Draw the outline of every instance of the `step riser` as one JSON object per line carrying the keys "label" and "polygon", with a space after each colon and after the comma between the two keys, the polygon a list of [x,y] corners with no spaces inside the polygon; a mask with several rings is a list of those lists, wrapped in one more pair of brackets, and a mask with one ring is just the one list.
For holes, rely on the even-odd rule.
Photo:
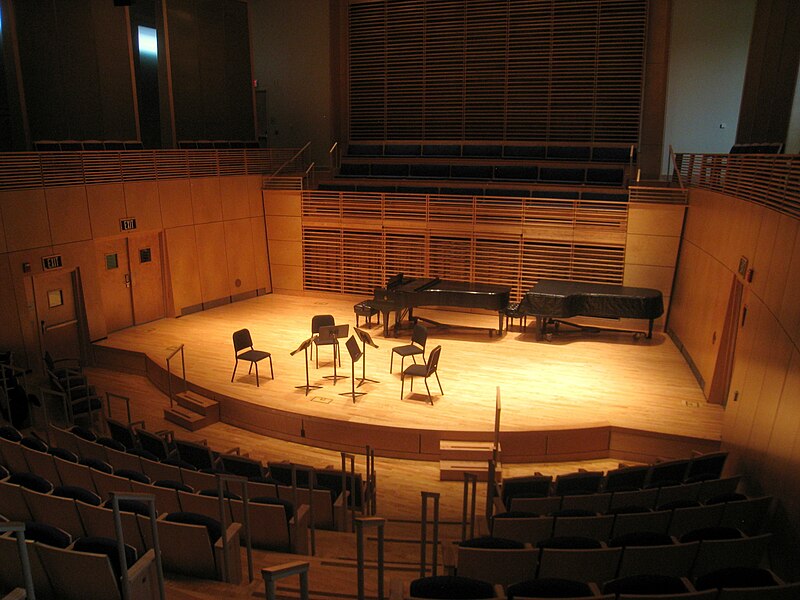
{"label": "step riser", "polygon": [[190,411],[197,413],[201,415],[213,417],[217,420],[219,419],[219,404],[215,401],[198,395],[191,392],[184,392],[176,394],[174,400],[180,406]]}
{"label": "step riser", "polygon": [[207,416],[200,415],[182,408],[167,408],[163,410],[165,419],[190,431],[194,431],[218,421],[218,419],[213,419]]}
{"label": "step riser", "polygon": [[[475,468],[467,466],[461,468],[457,467],[440,467],[440,481],[464,481],[464,473],[472,473],[476,475],[479,482],[488,482],[488,470]],[[502,476],[502,470],[498,467],[495,472],[495,477],[496,481],[500,481]]]}

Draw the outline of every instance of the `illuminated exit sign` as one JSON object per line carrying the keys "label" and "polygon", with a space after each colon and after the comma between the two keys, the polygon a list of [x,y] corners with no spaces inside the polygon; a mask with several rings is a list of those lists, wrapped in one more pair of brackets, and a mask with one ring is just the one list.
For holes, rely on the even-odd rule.
{"label": "illuminated exit sign", "polygon": [[134,230],[137,228],[136,218],[124,218],[120,220],[120,230],[124,232]]}

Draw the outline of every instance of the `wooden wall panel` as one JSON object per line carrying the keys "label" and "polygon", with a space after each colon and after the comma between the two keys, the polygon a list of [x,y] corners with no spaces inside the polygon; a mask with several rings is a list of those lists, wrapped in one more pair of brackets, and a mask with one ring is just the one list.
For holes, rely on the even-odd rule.
{"label": "wooden wall panel", "polygon": [[188,179],[158,180],[158,186],[161,209],[162,222],[165,229],[173,228],[193,224],[193,217],[192,198],[190,184]]}
{"label": "wooden wall panel", "polygon": [[643,265],[636,265],[626,264],[624,274],[623,285],[635,287],[645,287],[659,289],[665,294],[665,300],[670,296],[672,287],[674,272],[674,268]]}
{"label": "wooden wall panel", "polygon": [[13,251],[51,245],[51,239],[44,188],[36,188],[29,190],[22,190],[11,192],[0,192],[0,211],[2,211],[6,238],[7,251]]}
{"label": "wooden wall panel", "polygon": [[248,186],[248,176],[232,176],[219,179],[221,204],[223,219],[227,221],[229,220],[242,219],[250,216],[250,196]]}
{"label": "wooden wall panel", "polygon": [[45,193],[52,240],[53,244],[58,244],[91,239],[92,237],[86,191],[85,186],[71,186],[56,188],[46,188]]}
{"label": "wooden wall panel", "polygon": [[254,265],[256,272],[256,277],[257,289],[268,292],[272,291],[270,268],[270,258],[266,236],[264,217],[255,217],[250,219],[250,225],[253,239],[254,261]]}
{"label": "wooden wall panel", "polygon": [[0,257],[0,312],[3,316],[3,325],[0,329],[0,348],[12,350],[21,360],[25,360],[25,345],[20,322],[20,318],[24,313],[19,310],[15,292],[14,280],[19,276],[12,274],[12,266],[9,255],[3,253]]}
{"label": "wooden wall panel", "polygon": [[633,234],[628,233],[625,253],[626,263],[640,265],[674,267],[681,238],[674,236]]}
{"label": "wooden wall panel", "polygon": [[165,229],[165,240],[169,278],[168,285],[174,312],[179,315],[186,310],[195,310],[202,305],[202,292],[196,240],[194,226]]}
{"label": "wooden wall panel", "polygon": [[794,247],[790,259],[788,255],[782,258],[790,265],[786,277],[786,285],[778,313],[778,317],[795,344],[800,346],[800,302],[797,301],[800,296],[800,237],[796,237]]}
{"label": "wooden wall panel", "polygon": [[250,175],[246,177],[249,206],[249,215],[252,217],[261,216],[264,214],[264,210],[262,192],[262,176],[256,176]]}
{"label": "wooden wall panel", "polygon": [[219,178],[215,177],[208,177],[206,178],[194,178],[190,179],[193,214],[194,223],[208,223],[223,220],[222,203],[220,193],[220,185]]}
{"label": "wooden wall panel", "polygon": [[205,309],[224,301],[228,302],[231,292],[229,281],[225,240],[225,232],[223,222],[199,224],[195,226],[197,249],[197,262],[199,268],[203,303]]}
{"label": "wooden wall panel", "polygon": [[118,183],[86,186],[86,190],[92,234],[93,238],[99,238],[120,234],[120,219],[127,216],[125,196],[123,185]]}
{"label": "wooden wall panel", "polygon": [[253,242],[251,223],[249,218],[236,220],[224,221],[224,228],[225,248],[227,259],[228,288],[231,296],[235,296],[256,290],[258,286],[256,274],[255,246]]}
{"label": "wooden wall panel", "polygon": [[7,251],[7,247],[6,236],[5,228],[3,222],[2,204],[0,200],[0,253],[3,253]]}
{"label": "wooden wall panel", "polygon": [[162,217],[158,183],[154,181],[142,181],[138,182],[128,182],[124,183],[125,206],[126,216],[137,218],[137,231],[160,231],[162,227]]}

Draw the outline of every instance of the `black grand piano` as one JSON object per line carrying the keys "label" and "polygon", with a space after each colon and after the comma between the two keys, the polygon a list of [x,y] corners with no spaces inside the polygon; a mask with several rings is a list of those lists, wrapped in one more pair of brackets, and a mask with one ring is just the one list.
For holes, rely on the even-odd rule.
{"label": "black grand piano", "polygon": [[375,298],[368,303],[381,312],[384,320],[384,336],[388,336],[389,313],[395,312],[394,329],[398,330],[404,314],[411,320],[415,319],[412,311],[416,307],[428,306],[474,308],[497,311],[499,316],[498,332],[502,334],[503,312],[509,302],[511,287],[505,286],[479,283],[444,280],[437,278],[406,278],[400,273],[389,279],[385,287],[375,289]]}
{"label": "black grand piano", "polygon": [[[571,281],[541,280],[528,291],[520,303],[519,309],[527,314],[536,316],[540,336],[545,337],[547,333],[547,326],[552,323],[557,327],[560,323],[581,328],[585,327],[562,320],[574,316],[583,316],[605,318],[628,318],[649,319],[649,324],[646,338],[652,338],[653,320],[663,315],[663,300],[662,293],[655,289]],[[641,333],[635,331],[616,329],[618,331]]]}

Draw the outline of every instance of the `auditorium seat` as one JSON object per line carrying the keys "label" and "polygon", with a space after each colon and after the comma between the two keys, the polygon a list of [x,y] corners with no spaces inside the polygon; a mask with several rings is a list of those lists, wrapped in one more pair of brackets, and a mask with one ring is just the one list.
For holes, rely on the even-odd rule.
{"label": "auditorium seat", "polygon": [[593,494],[599,491],[601,485],[604,479],[604,475],[602,471],[580,471],[576,472],[557,476],[554,485],[553,494],[561,496],[583,494]]}
{"label": "auditorium seat", "polygon": [[655,488],[663,486],[670,486],[679,484],[683,482],[690,462],[688,459],[677,459],[675,460],[653,463],[650,468],[645,486],[647,488]]}
{"label": "auditorium seat", "polygon": [[562,495],[561,510],[572,509],[579,509],[588,510],[598,513],[606,513],[610,508],[610,504],[612,497],[612,493],[589,493],[591,494],[573,495]]}
{"label": "auditorium seat", "polygon": [[[546,598],[566,598],[572,600],[587,598],[596,598],[600,597],[599,589],[595,583],[588,583],[571,579],[553,578],[538,578],[516,583],[508,586],[505,597],[509,600],[538,600]],[[608,599],[614,599],[613,595],[602,597]]]}
{"label": "auditorium seat", "polygon": [[[754,536],[744,536],[740,538],[726,539],[702,539],[692,570],[692,577],[698,577],[719,569],[733,567],[759,567],[765,555],[772,537],[771,533]],[[681,542],[687,537],[683,535]]]}
{"label": "auditorium seat", "polygon": [[541,550],[539,562],[538,578],[560,578],[573,579],[585,582],[605,582],[616,576],[623,548],[610,548],[598,541],[573,537],[571,538],[554,538],[539,543]]}
{"label": "auditorium seat", "polygon": [[721,526],[734,527],[749,535],[755,535],[762,532],[767,518],[769,514],[773,499],[770,495],[761,497],[732,501],[723,504],[723,512],[719,523]]}
{"label": "auditorium seat", "polygon": [[703,481],[711,479],[720,479],[728,456],[728,451],[718,451],[720,452],[701,453],[694,455],[690,460],[685,477],[685,482]]}
{"label": "auditorium seat", "polygon": [[550,516],[537,516],[533,513],[517,512],[508,512],[494,515],[492,522],[492,528],[491,532],[494,537],[509,539],[524,543],[529,543],[534,546],[539,542],[553,536],[555,518]]}
{"label": "auditorium seat", "polygon": [[[0,566],[0,589],[24,588],[25,585],[21,561],[15,534],[5,533],[0,536]],[[34,541],[31,528],[26,525],[26,545],[29,563],[35,592],[37,599],[46,600],[56,600],[58,596],[52,585],[39,556],[38,549],[44,542]],[[51,543],[63,544],[63,536],[66,536],[68,546],[72,541],[68,533],[60,532],[64,535],[49,535],[42,538]]]}
{"label": "auditorium seat", "polygon": [[672,517],[669,528],[669,534],[674,536],[679,537],[690,531],[706,527],[716,526],[720,524],[725,504],[719,504],[717,505],[704,505],[693,507],[675,508],[672,512]]}
{"label": "auditorium seat", "polygon": [[658,493],[658,489],[649,489],[646,490],[615,491],[612,495],[609,511],[619,510],[622,507],[635,506],[639,506],[647,508],[655,508]]}
{"label": "auditorium seat", "polygon": [[669,600],[677,599],[696,600],[704,599],[712,600],[715,596],[707,591],[697,592],[688,579],[666,575],[652,574],[641,574],[607,581],[602,588],[603,593],[611,593],[618,594],[618,598],[637,600],[645,600],[654,596],[660,599]]}
{"label": "auditorium seat", "polygon": [[23,496],[22,486],[10,482],[8,478],[0,482],[0,514],[12,521],[20,521],[24,522],[33,520],[30,510]]}
{"label": "auditorium seat", "polygon": [[[552,483],[552,477],[539,474],[534,475],[509,478],[504,478],[501,487],[501,496],[503,503],[507,508],[517,510],[530,510],[527,508],[521,508],[511,507],[511,502],[512,498],[537,498],[544,497],[549,495]],[[546,511],[533,511],[542,514]],[[560,497],[558,503],[560,508]]]}
{"label": "auditorium seat", "polygon": [[717,600],[797,600],[800,596],[800,582],[786,584],[772,572],[767,569],[759,568],[734,568],[715,571],[698,578],[694,582],[696,589],[716,589],[720,591]]}
{"label": "auditorium seat", "polygon": [[617,492],[638,490],[644,487],[649,470],[649,466],[628,466],[608,471],[606,474],[603,489],[608,492]]}
{"label": "auditorium seat", "polygon": [[481,580],[505,586],[535,577],[539,551],[531,545],[496,537],[473,538],[457,544],[443,543],[443,559],[447,574]]}
{"label": "auditorium seat", "polygon": [[606,540],[610,537],[615,518],[615,515],[594,515],[590,516],[556,516],[554,525],[553,536],[583,536],[601,540]]}
{"label": "auditorium seat", "polygon": [[[161,515],[157,518],[158,535],[161,548],[163,566],[166,571],[203,579],[227,580],[238,584],[241,580],[241,559],[238,540],[241,524],[232,522],[224,533],[219,521],[200,515],[180,512]],[[231,560],[227,567],[227,578],[223,569],[223,532],[226,538]],[[149,519],[140,516],[140,528],[151,546]]]}
{"label": "auditorium seat", "polygon": [[707,502],[710,499],[721,495],[735,492],[741,480],[741,476],[737,475],[718,479],[712,479],[703,481],[698,495],[698,500],[703,503]]}
{"label": "auditorium seat", "polygon": [[56,485],[61,483],[60,478],[55,463],[53,455],[45,451],[43,452],[22,446],[22,453],[27,465],[27,470],[34,472],[42,476]]}
{"label": "auditorium seat", "polygon": [[4,465],[7,467],[10,472],[24,472],[28,470],[28,466],[24,455],[23,448],[18,441],[22,439],[21,435],[16,439],[12,433],[19,433],[13,428],[4,426],[3,431],[6,435],[0,435],[0,456]]}
{"label": "auditorium seat", "polygon": [[136,559],[136,552],[132,548],[126,553],[127,569],[127,576],[124,583],[120,581],[120,568],[116,560],[116,541],[99,538],[89,538],[85,540],[76,540],[70,548],[63,549],[42,545],[37,548],[43,565],[53,585],[63,600],[84,600],[91,598],[98,600],[117,600],[123,598],[121,585],[127,585],[130,598],[154,599],[158,597],[157,582],[154,551],[150,550],[140,558]]}
{"label": "auditorium seat", "polygon": [[[274,498],[250,498],[249,506],[249,519],[251,531],[251,539],[253,547],[279,552],[287,552],[299,554],[308,554],[308,506],[304,504],[295,509],[291,502]],[[231,500],[230,504],[233,514],[234,521],[242,523],[244,516],[244,506],[241,500]]]}
{"label": "auditorium seat", "polygon": [[30,509],[32,520],[41,523],[45,523],[55,526],[68,533],[74,538],[85,536],[86,532],[77,507],[76,502],[73,498],[69,497],[38,493],[30,490],[23,490],[23,496]]}
{"label": "auditorium seat", "polygon": [[494,586],[487,582],[476,579],[465,577],[442,575],[435,575],[416,579],[410,582],[406,589],[402,581],[392,581],[390,598],[399,600],[434,599],[489,600],[497,598],[505,598],[501,586]]}
{"label": "auditorium seat", "polygon": [[627,512],[617,512],[611,537],[615,537],[634,532],[647,531],[665,534],[668,530],[673,511],[666,510],[661,511]]}
{"label": "auditorium seat", "polygon": [[510,505],[503,503],[507,508],[515,512],[529,512],[539,514],[550,514],[560,509],[562,501],[562,497],[558,496],[532,497],[520,496],[510,497]]}
{"label": "auditorium seat", "polygon": [[[108,506],[94,506],[80,502],[75,502],[84,527],[85,535],[93,537],[104,537],[116,539],[116,527],[114,519],[113,509]],[[120,519],[123,531],[123,538],[125,543],[135,548],[140,556],[144,554],[148,548],[140,529],[139,520],[136,513],[124,510],[124,504],[120,502]]]}
{"label": "auditorium seat", "polygon": [[682,577],[688,577],[691,573],[692,567],[699,548],[700,542],[651,545],[624,545],[617,577],[623,577],[648,574],[656,571],[661,574]]}

